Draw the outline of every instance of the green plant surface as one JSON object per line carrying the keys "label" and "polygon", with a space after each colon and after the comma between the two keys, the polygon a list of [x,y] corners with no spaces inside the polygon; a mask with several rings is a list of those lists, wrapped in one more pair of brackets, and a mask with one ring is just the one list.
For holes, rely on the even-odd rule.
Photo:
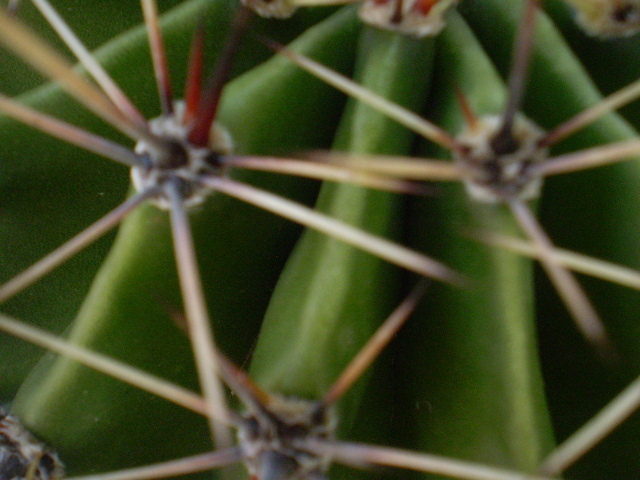
{"label": "green plant surface", "polygon": [[[603,360],[581,336],[554,289],[535,261],[473,239],[475,231],[524,236],[507,206],[472,202],[460,182],[436,185],[434,195],[416,199],[348,184],[323,183],[276,174],[233,170],[231,177],[307,204],[316,203],[317,210],[439,258],[469,280],[464,288],[436,283],[380,362],[337,405],[342,420],[338,438],[356,438],[533,474],[551,451],[592,417],[639,374],[639,292],[601,280],[577,276],[608,330],[620,358]],[[273,55],[255,36],[266,35],[290,47],[354,79],[369,89],[424,116],[455,136],[466,123],[458,97],[464,96],[475,115],[500,114],[505,108],[513,45],[525,0],[461,0],[437,39],[417,40],[361,26],[353,8],[302,8],[291,20],[256,19],[250,35],[243,41],[217,119],[231,131],[237,154],[295,156],[320,148],[351,155],[376,154],[447,158],[450,153],[423,140],[380,112],[342,94],[302,70],[283,55]],[[415,279],[383,261],[313,231],[304,231],[287,221],[216,192],[190,212],[196,252],[217,345],[269,392],[318,400]],[[124,220],[120,227],[2,306],[1,313],[21,319],[197,391],[197,377],[187,336],[168,215],[147,202]],[[38,436],[59,450],[70,474],[96,473],[203,452],[212,448],[205,418],[49,352],[38,362],[42,351],[3,334],[0,343],[0,396]],[[0,116],[0,282],[10,278],[123,201],[131,191],[127,169]],[[602,43],[580,36],[560,0],[548,0],[538,15],[523,112],[548,131],[638,76],[636,38]],[[530,203],[555,245],[639,270],[638,159],[546,179],[541,199]],[[159,108],[146,37],[137,4],[127,5],[122,18],[104,28],[91,29],[108,15],[100,2],[72,3],[70,22],[96,55],[148,119],[158,115]],[[206,61],[212,65],[223,47],[236,2],[225,0],[160,1],[163,31],[176,92],[181,92],[186,76],[186,55],[195,25],[201,17],[208,31]],[[40,80],[25,68],[13,77],[5,73],[20,64],[0,49],[0,90],[24,103],[131,147],[131,143],[96,119],[53,83],[33,88]],[[640,473],[640,416],[636,414],[562,475],[570,479],[636,479]],[[552,156],[637,137],[638,102],[606,116],[552,147]],[[38,32],[48,30],[25,1],[18,14]],[[369,468],[359,475],[375,479],[387,472]],[[352,476],[344,470],[331,470],[329,476]]]}
{"label": "green plant surface", "polygon": [[[601,408],[637,374],[638,350],[638,292],[601,281],[585,278],[581,280],[602,316],[624,358],[612,368],[597,361],[567,324],[567,315],[554,296],[541,286],[547,286],[544,280],[540,283],[539,323],[544,364],[547,375],[547,390],[558,394],[550,397],[559,438],[563,439]],[[635,200],[639,163],[634,160],[597,169],[552,178],[547,181],[540,211],[546,229],[558,244],[564,247],[635,268],[639,268],[637,252],[637,204]],[[528,89],[527,111],[542,124],[548,127],[556,125],[585,108],[598,102],[601,97],[590,78],[568,47],[561,46],[559,33],[548,23],[544,23],[533,64],[531,83]],[[568,151],[637,137],[635,130],[619,116],[611,114],[564,141],[555,151]],[[638,469],[635,451],[616,448],[613,439],[588,457],[576,471],[584,475],[591,468],[618,470],[623,477]],[[608,41],[589,53],[590,59],[586,64],[595,74],[595,79],[605,71],[620,71],[610,63],[619,61],[617,49],[637,41],[637,36],[626,40]],[[490,52],[496,52],[503,41],[492,32],[512,32],[516,19],[512,15],[507,26],[508,2],[498,2],[502,16],[495,17],[499,28],[488,30],[480,19],[476,20],[480,36]],[[632,444],[637,441],[637,418],[616,434]],[[584,43],[578,50],[584,58],[588,52]],[[594,68],[598,58],[602,58],[601,68]],[[637,102],[625,109],[637,111]],[[503,58],[508,52],[504,49],[496,57]],[[566,355],[557,355],[558,347],[565,351]],[[508,67],[504,61],[499,65],[504,71]],[[636,80],[627,74],[624,81]],[[611,91],[613,86],[605,87],[605,92]],[[612,48],[605,53],[607,43]]]}
{"label": "green plant surface", "polygon": [[[533,471],[553,446],[553,435],[545,403],[543,385],[536,349],[534,298],[531,261],[513,254],[482,245],[463,235],[464,231],[476,230],[518,235],[519,227],[506,205],[481,203],[470,199],[462,184],[442,186],[441,198],[418,200],[412,211],[415,242],[423,248],[435,249],[445,261],[471,277],[472,284],[468,289],[458,290],[435,285],[416,316],[416,322],[408,330],[404,362],[411,375],[401,383],[410,392],[410,398],[429,398],[430,410],[413,410],[419,444],[426,451],[529,471]],[[438,39],[436,66],[439,70],[426,114],[449,132],[462,131],[465,122],[456,97],[455,86],[463,92],[474,113],[479,116],[496,114],[504,109],[507,94],[501,79],[461,16],[451,16],[448,27]]]}
{"label": "green plant surface", "polygon": [[[388,314],[399,300],[399,271],[375,257],[313,231],[307,231],[300,239],[289,259],[271,299],[253,356],[251,372],[266,389],[286,395],[312,399],[320,398],[373,331],[376,324]],[[403,105],[419,105],[424,102],[433,53],[433,42],[414,40],[367,28],[360,38],[355,77],[365,85]],[[386,192],[378,192],[347,184],[324,184],[316,203],[317,210],[384,236],[397,236],[402,207],[402,197]],[[413,139],[410,132],[364,105],[352,100],[345,110],[333,147],[341,151],[357,154],[380,152],[392,154],[407,154]],[[375,282],[358,281],[367,278],[377,278]],[[341,424],[348,423],[343,414]]]}
{"label": "green plant surface", "polygon": [[[125,197],[129,180],[128,172],[121,166],[2,117],[0,131],[3,159],[0,169],[3,209],[0,218],[3,240],[0,249],[3,281],[9,279],[83,229],[120,203]],[[74,317],[113,239],[111,235],[87,249],[22,295],[4,305],[3,310],[60,333]],[[95,54],[138,108],[150,117],[158,115],[158,100],[150,62],[148,42],[142,25],[113,39]],[[220,33],[209,40],[210,58],[221,47],[232,12],[231,5],[225,1],[208,2],[191,0],[168,13],[164,21],[168,55],[177,92],[184,82],[186,65],[185,54],[198,18],[204,18],[206,28]],[[55,85],[47,85],[24,96],[24,103],[91,131],[128,144],[126,140],[87,111]],[[4,399],[11,398],[24,375],[33,365],[38,352],[21,343],[7,341],[0,348],[19,355],[7,354],[7,359],[0,367],[3,373]],[[255,41],[252,48],[243,52],[239,63],[246,69],[258,63],[268,55],[268,50]],[[319,128],[314,140],[305,145],[302,139],[313,137],[312,130],[298,139],[292,130],[293,145],[310,147],[314,141],[320,142],[323,134]],[[310,23],[298,18],[280,38],[285,41]],[[259,134],[237,140],[248,150],[257,153],[255,145],[260,143]],[[94,19],[106,14],[98,4],[93,10]],[[283,140],[272,137],[272,145],[282,145]],[[296,103],[302,111],[304,104]],[[263,139],[269,134],[263,130]]]}
{"label": "green plant surface", "polygon": [[[561,31],[564,37],[580,60],[588,70],[591,78],[603,94],[610,94],[637,80],[637,73],[640,66],[637,52],[640,40],[637,35],[626,37],[608,39],[604,41],[587,34],[575,24],[571,10],[563,3],[555,0],[547,2],[546,10]],[[620,112],[637,128],[639,119],[636,108],[631,105],[621,108]],[[609,73],[615,71],[615,76]]]}
{"label": "green plant surface", "polygon": [[[191,355],[187,339],[171,318],[170,313],[181,308],[167,215],[152,205],[144,205],[127,218],[111,251],[82,306],[70,332],[71,338],[83,345],[109,354],[174,381],[195,388],[195,376],[190,364]],[[204,449],[207,436],[202,431],[202,420],[162,401],[152,410],[148,396],[66,360],[51,363],[50,357],[30,377],[17,396],[13,406],[26,423],[59,447],[82,470],[103,462],[101,469],[164,458],[163,451],[172,451],[177,439],[197,430],[203,440],[177,450],[175,454],[193,453],[194,448]],[[250,333],[261,316],[270,290],[298,230],[289,223],[215,193],[191,215],[202,271],[207,273],[205,284],[213,320],[223,334],[221,342],[230,354],[241,355],[250,347]],[[341,102],[337,95],[329,102],[331,91],[320,82],[276,58],[228,85],[220,114],[221,122],[230,115],[235,121],[227,123],[239,151],[256,153],[277,152],[283,144],[316,149],[331,132],[332,119],[339,110],[330,107]],[[353,53],[347,46],[358,26],[352,13],[343,12],[324,26],[308,31],[295,47],[311,55],[332,51],[334,42],[341,45],[341,55],[327,57],[338,69]],[[314,189],[303,182],[251,173],[243,178],[278,192],[308,201],[313,198]],[[103,451],[101,460],[89,455],[107,436],[117,431],[129,439]],[[165,447],[156,444],[146,458],[131,447],[153,437],[164,438]],[[290,89],[309,91],[308,102],[291,103],[281,96]],[[289,113],[296,115],[297,130],[278,121]],[[103,392],[112,391],[120,401],[102,403]],[[284,125],[286,131],[260,128],[261,123],[267,125]],[[323,132],[316,123],[321,117],[330,130]],[[146,429],[139,424],[142,411],[148,420]],[[92,384],[97,397],[86,395],[88,384]],[[157,422],[156,418],[171,418],[169,426]],[[86,425],[79,436],[80,422]],[[168,427],[171,435],[161,435]]]}

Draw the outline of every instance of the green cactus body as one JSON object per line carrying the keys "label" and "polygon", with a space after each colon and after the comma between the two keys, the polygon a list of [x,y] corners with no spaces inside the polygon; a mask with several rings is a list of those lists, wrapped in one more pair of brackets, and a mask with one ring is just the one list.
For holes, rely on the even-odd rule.
{"label": "green cactus body", "polygon": [[[435,197],[413,198],[352,185],[318,182],[237,168],[229,176],[309,205],[317,198],[317,210],[434,256],[469,280],[465,287],[434,284],[406,329],[399,334],[368,386],[358,382],[338,405],[339,438],[357,438],[535,475],[547,455],[639,375],[639,292],[601,280],[578,278],[600,315],[620,358],[604,362],[580,335],[554,290],[532,260],[474,239],[478,232],[522,237],[522,231],[505,205],[473,202],[459,181],[436,187]],[[255,382],[270,393],[319,400],[413,280],[381,260],[312,231],[301,233],[298,226],[218,192],[190,211],[197,257],[218,347],[233,360],[246,366]],[[301,36],[289,47],[357,80],[376,93],[429,119],[454,136],[467,124],[457,97],[462,93],[476,116],[502,113],[508,93],[505,87],[524,0],[461,0],[444,18],[448,24],[436,39],[418,40],[360,26],[355,7],[301,8],[289,20],[257,19],[253,31],[284,43]],[[189,340],[180,326],[183,308],[167,213],[148,203],[131,213],[119,228],[1,307],[0,325],[6,315],[32,323],[196,391],[198,383]],[[202,416],[53,354],[38,349],[3,334],[0,344],[0,396],[36,435],[58,450],[69,474],[114,470],[211,450],[211,439]],[[417,136],[359,100],[349,100],[281,55],[269,59],[269,49],[250,36],[242,43],[216,119],[230,131],[238,155],[306,156],[317,148],[356,155],[450,156],[429,142],[414,142]],[[0,279],[4,282],[120,203],[127,195],[130,174],[119,165],[0,117]],[[538,15],[523,112],[548,131],[639,76],[636,37],[601,42],[577,32],[565,2],[548,0]],[[637,159],[546,179],[534,208],[553,244],[639,270],[637,189],[639,172]],[[91,25],[105,21],[100,2],[83,2],[70,22],[82,23],[91,49],[123,28],[134,27],[97,50],[96,55],[147,118],[157,115],[158,107],[145,33],[138,19],[124,18],[93,36]],[[180,86],[186,76],[184,59],[198,17],[212,32],[205,55],[211,60],[221,53],[236,3],[228,0],[161,1],[163,31],[171,68]],[[128,146],[130,142],[80,107],[56,85],[48,84],[29,90],[40,81],[25,69],[10,76],[17,64],[3,49],[0,53],[0,91],[24,103]],[[567,478],[636,478],[640,469],[638,413],[567,470]],[[551,157],[612,142],[637,141],[638,102],[605,116],[551,147]],[[45,29],[25,1],[16,14],[39,30]],[[450,474],[462,478],[499,478],[473,467],[474,473]],[[367,470],[361,477],[377,478],[378,470]]]}

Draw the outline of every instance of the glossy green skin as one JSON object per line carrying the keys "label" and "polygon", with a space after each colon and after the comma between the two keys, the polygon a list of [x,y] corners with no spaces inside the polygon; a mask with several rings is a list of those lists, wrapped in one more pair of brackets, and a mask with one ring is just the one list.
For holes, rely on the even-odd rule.
{"label": "glossy green skin", "polygon": [[[435,284],[419,311],[417,320],[407,332],[403,362],[412,374],[400,384],[417,403],[406,406],[422,450],[531,472],[553,445],[551,426],[546,409],[540,368],[536,354],[535,318],[531,262],[516,255],[484,246],[466,237],[463,232],[477,230],[517,234],[519,229],[508,208],[502,205],[483,204],[470,199],[462,184],[440,185],[441,195],[436,198],[416,201],[412,212],[415,244],[431,252],[469,277],[471,284],[467,290]],[[504,109],[506,93],[501,80],[462,17],[451,15],[448,29],[438,38],[436,65],[439,72],[426,114],[454,135],[466,126],[453,87],[457,86],[464,94],[476,116],[493,115]]]}
{"label": "glossy green skin", "polygon": [[[517,233],[508,211],[471,205],[459,185],[442,187],[439,197],[415,203],[410,216],[397,215],[398,199],[353,188],[324,186],[319,206],[334,214],[397,234],[400,216],[410,227],[409,241],[470,276],[474,283],[469,292],[436,285],[405,333],[395,340],[392,373],[382,381],[378,372],[355,423],[381,433],[376,420],[392,423],[393,432],[381,441],[530,471],[553,446],[552,428],[561,440],[576,429],[638,374],[638,293],[581,277],[624,357],[620,365],[604,366],[582,341],[552,289],[528,260],[478,245],[461,235],[469,227]],[[372,258],[308,232],[293,254],[273,298],[250,368],[257,381],[272,391],[311,398],[321,395],[372,330],[399,300],[397,273]],[[73,374],[70,384],[38,384],[47,360],[24,387],[15,407],[56,446],[60,445],[71,468],[101,470],[209,449],[206,428],[200,418],[121,385],[62,366],[63,374]],[[0,120],[0,195],[0,262],[3,278],[13,275],[117,204],[125,195],[129,177],[123,168]],[[180,307],[165,214],[146,206],[127,221],[80,315],[83,319],[120,318],[96,349],[126,354],[138,366],[150,364],[167,376],[191,386],[195,383],[187,341],[168,313]],[[272,218],[215,195],[194,217],[199,258],[220,345],[237,359],[244,357],[296,231],[281,235]],[[623,165],[549,179],[539,206],[541,220],[556,244],[638,267],[637,161]],[[453,78],[479,113],[501,111],[505,91],[486,60],[487,54],[505,78],[510,64],[512,40],[522,0],[464,0],[459,8],[483,47],[478,46],[456,17],[436,44],[435,86],[425,113],[451,132],[459,128],[461,121],[450,87]],[[293,88],[269,77],[289,67],[279,60],[237,81],[237,92],[228,96],[220,116],[233,131],[241,151],[272,153],[329,145],[343,105],[312,80]],[[602,44],[597,52],[582,42],[577,46],[591,73],[584,70],[549,21],[542,18],[524,112],[548,129],[599,99],[590,75],[607,91],[637,76],[635,40]],[[61,332],[75,314],[113,237],[99,243],[2,308],[5,312]],[[414,110],[428,88],[411,57],[413,47],[405,44],[387,69],[375,67],[403,41],[375,36],[375,52],[359,53],[361,79],[390,97],[405,99]],[[148,116],[158,114],[153,78],[130,67],[150,72],[144,36],[135,32],[116,40],[102,51],[110,69]],[[637,450],[640,433],[637,417],[569,471],[568,478],[635,478],[639,468]],[[394,129],[364,107],[349,106],[334,146],[351,151],[407,152],[406,133],[382,136],[373,132]],[[184,58],[197,8],[206,3],[214,31],[223,33],[228,20],[228,0],[188,1],[166,18],[175,40],[170,43],[172,68],[184,68]],[[637,136],[636,132],[615,114],[554,148],[558,152]],[[3,337],[0,350],[3,397],[11,398],[38,350],[28,355]],[[100,133],[106,129],[50,86],[29,95],[29,101]],[[315,58],[351,68],[357,27],[352,18],[330,48],[320,48]],[[262,21],[258,26],[283,39],[314,21],[315,10],[306,10],[288,22]],[[83,396],[85,390],[103,398],[74,418],[48,415]],[[239,61],[238,73],[260,63],[269,53],[257,42],[247,41]],[[247,92],[278,107],[263,117],[244,110]],[[359,384],[340,406],[344,424],[350,423],[363,388]],[[300,116],[299,108],[311,109],[311,129],[281,119]],[[279,188],[309,190],[310,182],[286,181]],[[252,242],[272,234],[261,256]],[[223,219],[230,229],[213,238],[211,231]],[[610,76],[611,65],[625,64],[625,74]],[[382,399],[391,395],[397,409],[391,413]],[[631,122],[638,118],[637,106],[624,111]],[[211,40],[213,52],[219,50],[222,34]],[[144,405],[145,418],[137,414],[133,405]],[[269,249],[274,243],[280,248],[277,260]],[[272,86],[279,96],[260,94]],[[259,176],[267,185],[278,176]],[[353,281],[376,275],[376,282]],[[123,335],[122,325],[138,332]]]}
{"label": "glossy green skin", "polygon": [[[319,400],[383,319],[387,317],[399,300],[398,269],[377,258],[316,232],[306,231],[296,246],[276,287],[262,327],[251,365],[251,373],[263,387],[274,393]],[[428,40],[418,41],[367,28],[361,37],[355,76],[359,82],[380,94],[410,108],[417,108],[422,104],[427,93],[434,42]],[[403,206],[402,197],[391,193],[374,191],[352,185],[327,183],[323,186],[316,204],[317,210],[378,235],[397,238]],[[400,155],[408,154],[414,137],[408,130],[358,102],[350,101],[343,116],[333,148],[352,154],[377,152]],[[347,425],[354,414],[363,385],[361,381],[340,404],[340,425]]]}
{"label": "glossy green skin", "polygon": [[[42,257],[88,226],[123,201],[127,193],[129,174],[124,167],[0,116],[0,142],[2,146],[0,168],[0,236],[0,281],[4,282]],[[2,306],[3,312],[43,326],[60,334],[75,316],[114,238],[113,232],[79,254],[60,268]],[[195,24],[201,16],[208,32],[217,32],[207,37],[207,61],[212,64],[224,40],[234,8],[227,0],[191,0],[168,12],[163,21],[164,32],[175,95],[181,95],[186,73],[186,56]],[[144,27],[138,26],[113,39],[96,52],[96,56],[145,116],[152,119],[159,114],[158,94],[152,72],[148,43]],[[46,85],[20,97],[28,105],[131,147],[132,141],[115,132],[55,86]],[[306,129],[301,121],[299,129],[291,131],[291,138],[275,137],[271,126],[248,123],[246,127],[233,126],[239,147],[252,152],[289,153],[297,148],[328,144],[332,129]],[[3,380],[1,400],[9,400],[40,355],[38,350],[21,342],[7,340],[0,344],[0,355],[8,360],[0,362],[0,372]],[[282,41],[293,38],[329,11],[324,9],[299,16],[274,29],[264,20],[256,19],[255,28]],[[240,50],[235,69],[237,75],[264,61],[269,55],[269,50],[252,38]],[[97,4],[91,9],[85,7],[85,17],[70,19],[69,24],[88,23],[87,18],[105,18],[105,7]],[[235,114],[228,101],[220,115],[247,117],[249,112]],[[12,67],[13,57],[4,53],[0,70]],[[295,102],[299,116],[314,105]],[[31,19],[29,2],[23,2],[22,14]],[[337,57],[336,69],[345,64],[344,57]],[[261,133],[247,135],[254,127],[262,129]],[[273,106],[282,102],[272,97]],[[12,70],[7,78],[19,75]],[[280,93],[280,98],[289,95],[289,91]],[[312,199],[313,192],[301,196]],[[253,114],[251,122],[260,121]]]}
{"label": "glossy green skin", "polygon": [[[547,373],[550,408],[556,423],[559,438],[563,438],[580,426],[638,374],[640,328],[637,320],[639,316],[637,292],[601,281],[580,277],[581,281],[599,312],[622,356],[622,361],[612,366],[601,363],[578,336],[566,312],[544,280],[538,290],[540,295],[539,325],[544,366]],[[637,199],[640,163],[635,159],[615,165],[551,178],[546,181],[540,208],[541,221],[554,242],[559,246],[638,269],[640,265],[637,254],[639,213]],[[524,111],[546,128],[553,127],[585,108],[598,102],[601,97],[589,75],[548,19],[539,17],[539,32]],[[512,34],[518,17],[506,0],[491,0],[494,28],[489,28],[477,9],[469,8],[463,10],[485,47],[504,74],[507,68],[507,48],[501,47]],[[596,145],[636,138],[638,133],[618,115],[610,114],[554,147],[554,152],[573,151]],[[599,454],[591,455],[574,470],[577,475],[588,475],[592,469],[624,476],[635,473],[640,466],[634,449],[621,448],[613,441],[604,443]],[[591,65],[604,56],[602,71],[615,71],[606,62],[615,62],[616,46],[637,42],[637,36],[624,42],[613,42],[606,55],[597,55],[598,51],[589,51]],[[624,444],[634,444],[640,439],[637,420],[619,431],[614,438],[625,438]],[[630,75],[620,74],[629,80]]]}
{"label": "glossy green skin", "polygon": [[[196,416],[80,366],[62,360],[54,363],[46,358],[22,387],[13,406],[24,422],[43,438],[56,445],[73,472],[90,469],[107,470],[205,450],[209,444],[204,421]],[[115,242],[76,318],[69,336],[88,348],[106,353],[193,389],[197,388],[187,339],[170,314],[181,307],[167,214],[149,203],[138,209],[124,221]],[[262,316],[270,292],[299,229],[285,221],[215,193],[201,206],[194,208],[190,216],[211,319],[220,331],[220,346],[235,357],[245,354],[251,343],[251,333]],[[284,146],[309,149],[325,146],[341,104],[341,96],[278,57],[231,83],[225,91],[219,119],[227,125],[240,153],[281,153]],[[350,64],[355,42],[348,48],[359,27],[353,11],[344,11],[307,33],[291,47],[342,69]],[[307,181],[277,176],[238,173],[239,179],[303,201],[312,200],[315,189]],[[291,90],[309,92],[306,103],[285,98]],[[144,453],[131,446],[145,443],[148,438],[160,439]],[[297,128],[279,122],[295,109]],[[112,435],[122,439],[105,447],[104,440]],[[335,50],[340,45],[340,54],[327,54]],[[179,442],[187,436],[194,440]]]}

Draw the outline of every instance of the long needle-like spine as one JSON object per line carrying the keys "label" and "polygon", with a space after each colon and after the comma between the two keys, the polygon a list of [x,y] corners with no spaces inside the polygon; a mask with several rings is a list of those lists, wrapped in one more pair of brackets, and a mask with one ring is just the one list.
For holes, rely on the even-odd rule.
{"label": "long needle-like spine", "polygon": [[[185,307],[189,336],[194,352],[195,360],[200,381],[204,396],[212,411],[217,408],[226,409],[224,390],[219,379],[215,346],[213,332],[210,324],[197,262],[190,225],[180,189],[180,181],[177,180],[166,184],[166,193],[170,202],[171,225],[179,279]],[[210,417],[209,422],[215,445],[219,448],[225,448],[232,445],[231,432],[227,426]]]}
{"label": "long needle-like spine", "polygon": [[173,114],[173,98],[166,53],[160,28],[156,0],[141,0],[144,18],[147,28],[154,69],[160,102],[163,114],[168,116]]}
{"label": "long needle-like spine", "polygon": [[111,102],[107,97],[92,84],[74,72],[70,64],[42,40],[23,26],[15,19],[6,14],[4,10],[0,8],[0,41],[34,67],[49,78],[58,82],[66,91],[98,116],[136,141],[144,139],[153,144],[157,143],[155,138],[149,136],[145,130],[141,130],[136,123],[122,114]]}
{"label": "long needle-like spine", "polygon": [[443,475],[453,478],[468,480],[551,480],[551,478],[543,475],[528,475],[524,473],[467,461],[453,459],[436,455],[420,453],[395,448],[347,442],[331,442],[312,439],[300,443],[300,448],[316,453],[329,455],[337,462],[361,468],[365,465],[378,465],[401,468],[422,472]]}
{"label": "long needle-like spine", "polygon": [[102,137],[90,133],[80,128],[37,111],[16,102],[0,93],[0,111],[16,120],[43,132],[84,149],[131,167],[142,164],[142,159],[129,149]]}
{"label": "long needle-like spine", "polygon": [[34,4],[40,11],[86,69],[109,97],[122,114],[136,123],[139,129],[146,130],[146,121],[142,115],[129,99],[97,61],[73,32],[64,20],[53,7],[48,0],[32,0]]}
{"label": "long needle-like spine", "polygon": [[415,287],[405,299],[393,312],[346,367],[324,396],[321,403],[325,405],[330,405],[336,402],[357,380],[378,356],[404,324],[414,310],[426,291],[428,284],[424,279]]}
{"label": "long needle-like spine", "polygon": [[545,475],[559,475],[567,469],[625,421],[630,416],[640,408],[640,378],[638,378],[629,385],[612,401],[553,451],[543,462],[538,471]]}
{"label": "long needle-like spine", "polygon": [[234,18],[230,34],[218,61],[201,96],[194,120],[190,128],[188,139],[193,145],[204,146],[208,145],[211,127],[216,116],[223,89],[230,77],[234,60],[242,39],[248,30],[253,15],[251,10],[246,7],[241,7]]}
{"label": "long needle-like spine", "polygon": [[535,15],[537,10],[538,0],[527,0],[522,22],[522,28],[519,29],[518,36],[514,44],[513,64],[509,76],[508,93],[508,100],[503,114],[501,126],[493,141],[495,151],[501,151],[513,143],[513,129],[515,117],[521,106],[524,95],[533,44],[533,34],[535,30]]}
{"label": "long needle-like spine", "polygon": [[147,466],[122,470],[113,472],[93,475],[70,477],[66,477],[66,480],[150,480],[185,475],[192,473],[196,473],[223,467],[233,464],[241,459],[241,453],[239,449],[235,447],[231,447],[226,449]]}
{"label": "long needle-like spine", "polygon": [[117,360],[62,340],[54,335],[32,326],[22,323],[4,315],[0,314],[0,329],[24,340],[70,358],[87,366],[163,398],[200,414],[215,417],[222,422],[227,421],[226,413],[218,407],[212,409],[201,397],[190,391]]}
{"label": "long needle-like spine", "polygon": [[541,146],[545,147],[553,145],[572,134],[585,127],[604,115],[640,98],[640,80],[638,80],[610,95],[595,105],[580,112],[573,117],[549,132],[541,141]]}
{"label": "long needle-like spine", "polygon": [[148,198],[160,192],[157,188],[141,192],[135,195],[116,208],[86,229],[66,242],[61,246],[4,284],[0,286],[0,303],[5,302],[62,264],[80,251],[115,227],[126,215]]}
{"label": "long needle-like spine", "polygon": [[609,360],[614,360],[617,356],[604,326],[594,308],[581,287],[571,273],[559,264],[553,254],[553,245],[537,221],[528,206],[521,201],[516,199],[508,201],[509,206],[520,225],[533,241],[542,264],[553,283],[586,339],[598,350],[603,357]]}
{"label": "long needle-like spine", "polygon": [[397,265],[401,266],[424,276],[460,286],[466,284],[465,278],[445,265],[413,250],[403,247],[388,240],[367,233],[335,219],[321,214],[309,208],[273,194],[227,178],[210,177],[202,180],[211,188],[286,218],[334,237]]}
{"label": "long needle-like spine", "polygon": [[301,68],[310,73],[341,91],[381,112],[402,125],[445,148],[454,151],[460,150],[460,146],[451,135],[436,125],[428,121],[411,111],[372,92],[346,77],[307,57],[300,55],[273,41],[263,38],[266,44],[289,59]]}
{"label": "long needle-like spine", "polygon": [[400,179],[388,178],[389,176],[341,165],[275,157],[262,157],[241,156],[237,157],[223,157],[221,161],[225,166],[287,174],[321,180],[353,184],[375,189],[407,194],[429,194],[429,188],[418,183]]}

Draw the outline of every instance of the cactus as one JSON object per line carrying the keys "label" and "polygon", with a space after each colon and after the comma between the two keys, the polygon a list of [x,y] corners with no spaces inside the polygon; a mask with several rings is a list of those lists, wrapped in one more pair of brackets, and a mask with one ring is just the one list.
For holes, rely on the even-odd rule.
{"label": "cactus", "polygon": [[[154,0],[141,5],[117,2],[118,22],[107,21],[104,2],[84,2],[59,9],[90,48],[95,56],[136,107],[111,90],[109,100],[86,75],[71,71],[44,43],[21,31],[23,24],[62,50],[63,46],[29,1],[0,12],[0,94],[0,236],[1,328],[0,398],[33,434],[59,453],[69,477],[106,479],[102,472],[133,468],[117,478],[154,478],[188,472],[202,478],[217,466],[223,475],[245,475],[227,466],[244,458],[252,477],[323,477],[331,461],[355,467],[382,465],[416,470],[431,478],[636,478],[639,471],[637,406],[639,272],[635,188],[638,173],[637,36],[608,38],[637,17],[636,2],[501,0],[363,2],[401,15],[388,31],[362,25],[350,1],[286,0],[286,19],[253,18],[234,0],[160,1],[160,27]],[[0,473],[34,480],[60,474],[29,454],[18,470],[9,466],[16,446],[0,441]],[[9,281],[102,216],[100,222],[41,271]],[[419,16],[437,22],[426,39],[398,33],[398,26]],[[521,123],[537,123],[523,158],[512,155]],[[580,31],[606,3],[603,39]],[[417,274],[434,278],[428,288],[403,300]],[[43,85],[9,50],[58,81]],[[384,474],[375,468],[356,473],[333,466],[326,476]],[[210,64],[217,69],[198,95],[200,69]],[[223,380],[250,412],[237,416],[236,399],[222,391]],[[262,12],[273,16],[278,2],[256,1]],[[229,425],[239,427],[240,449],[231,445]],[[185,107],[171,100],[186,84]],[[150,52],[142,12],[152,39]],[[150,474],[135,468],[154,464]]]}

